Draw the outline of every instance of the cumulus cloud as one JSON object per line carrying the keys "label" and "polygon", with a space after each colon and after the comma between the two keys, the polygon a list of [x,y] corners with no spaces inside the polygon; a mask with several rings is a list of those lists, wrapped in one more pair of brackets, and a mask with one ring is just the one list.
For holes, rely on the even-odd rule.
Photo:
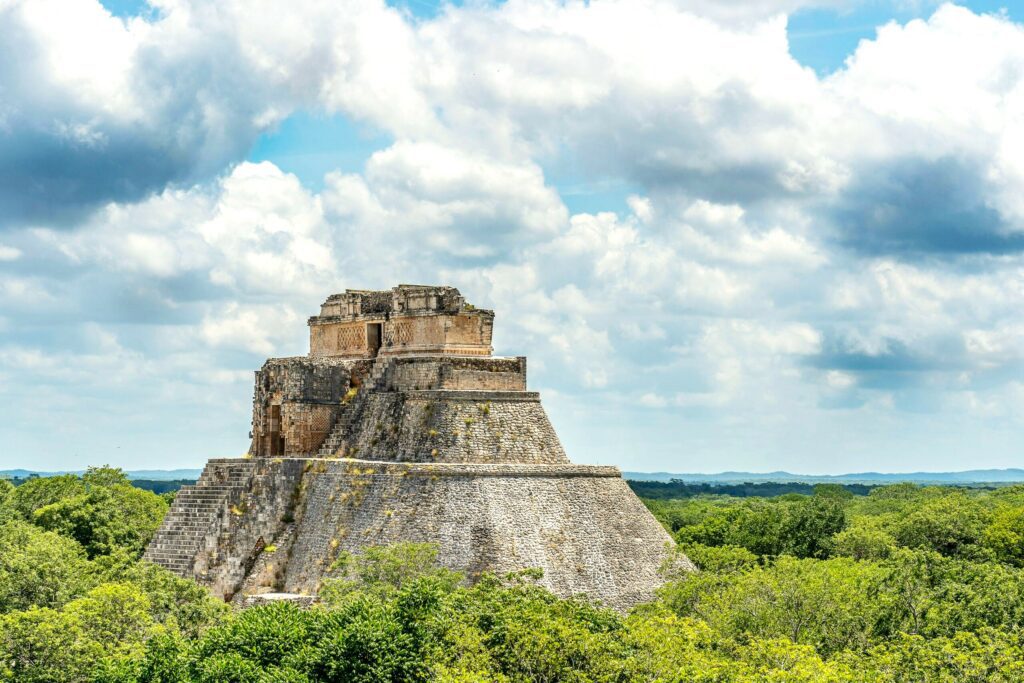
{"label": "cumulus cloud", "polygon": [[362,175],[332,175],[327,177],[326,208],[337,221],[361,226],[352,246],[357,249],[367,249],[382,236],[387,236],[387,249],[433,255],[442,262],[449,258],[468,260],[495,260],[540,238],[556,234],[568,219],[568,214],[558,195],[545,184],[541,169],[533,163],[514,164],[430,143],[401,142],[371,156]]}
{"label": "cumulus cloud", "polygon": [[[43,221],[66,223],[107,202],[135,201],[175,183],[187,185],[220,173],[226,164],[242,159],[259,134],[270,129],[299,107],[326,102],[342,105],[355,115],[382,116],[401,110],[413,114],[418,97],[395,72],[402,35],[411,31],[397,12],[380,3],[354,2],[345,7],[313,0],[294,7],[268,2],[255,5],[155,0],[153,18],[113,18],[96,0],[11,0],[0,5],[0,79],[4,103],[0,117],[0,222],[7,225]],[[425,103],[418,110],[430,118]]]}
{"label": "cumulus cloud", "polygon": [[844,241],[861,250],[878,253],[1018,253],[1024,246],[1024,228],[1020,187],[1024,181],[1019,155],[1007,155],[1007,149],[1018,144],[1024,134],[1024,27],[997,15],[976,15],[966,9],[946,4],[927,21],[917,20],[902,26],[892,23],[880,29],[877,40],[863,42],[842,69],[825,82],[827,91],[853,106],[854,120],[844,143],[852,148],[839,149],[851,171],[849,180],[838,194],[832,212]]}
{"label": "cumulus cloud", "polygon": [[[1005,17],[981,15],[947,4],[926,20],[883,26],[834,74],[822,80],[789,54],[784,13],[798,6],[843,6],[842,2],[643,0],[566,3],[535,0],[445,8],[432,20],[414,20],[380,2],[236,5],[160,0],[151,18],[116,19],[95,3],[13,0],[0,6],[0,223],[6,228],[0,248],[0,369],[5,383],[34,387],[19,409],[28,424],[58,404],[85,435],[88,421],[59,395],[61,381],[99,399],[105,390],[148,409],[193,402],[206,410],[189,418],[206,430],[245,423],[251,370],[264,356],[305,352],[303,321],[325,294],[348,287],[388,287],[399,281],[450,282],[500,315],[495,340],[499,352],[530,352],[533,377],[595,433],[615,420],[597,406],[615,406],[626,422],[638,404],[649,418],[688,420],[684,435],[667,439],[624,425],[656,460],[677,453],[682,442],[702,454],[756,450],[805,459],[789,466],[812,470],[811,451],[846,429],[851,457],[908,434],[940,439],[908,415],[970,416],[980,425],[1011,423],[1022,415],[998,406],[1020,394],[1024,203],[1023,28]],[[243,161],[252,142],[296,110],[342,115],[388,133],[394,143],[368,157],[360,171],[332,172],[315,191],[274,164]],[[606,211],[569,211],[556,187],[564,167],[592,187],[618,183],[630,189]],[[210,385],[232,400],[222,405],[211,399]],[[569,438],[601,448],[586,432]]]}

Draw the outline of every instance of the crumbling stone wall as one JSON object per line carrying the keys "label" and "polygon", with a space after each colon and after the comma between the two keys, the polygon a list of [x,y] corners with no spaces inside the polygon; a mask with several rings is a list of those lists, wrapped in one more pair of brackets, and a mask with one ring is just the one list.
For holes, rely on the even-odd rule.
{"label": "crumbling stone wall", "polygon": [[352,387],[358,385],[369,372],[372,364],[366,360],[297,357],[268,360],[256,375],[250,453],[259,456],[306,455],[316,451],[330,430],[341,408],[342,402]]}
{"label": "crumbling stone wall", "polygon": [[279,542],[279,538],[294,520],[295,511],[300,501],[301,478],[305,468],[303,461],[287,459],[254,459],[255,468],[245,487],[230,496],[225,510],[207,532],[206,542],[195,557],[193,570],[196,577],[216,595],[230,599],[239,591],[248,575],[252,574],[257,562],[262,562],[263,580],[276,582],[278,573],[283,574],[287,560],[287,548],[278,555],[276,546],[273,553],[265,553],[266,547]]}

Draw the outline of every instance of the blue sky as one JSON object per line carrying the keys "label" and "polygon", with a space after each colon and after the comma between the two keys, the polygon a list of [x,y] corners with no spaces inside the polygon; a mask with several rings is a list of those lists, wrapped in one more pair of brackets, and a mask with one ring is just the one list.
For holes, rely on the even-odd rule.
{"label": "blue sky", "polygon": [[331,291],[412,281],[454,284],[473,302],[497,311],[496,351],[530,356],[531,385],[539,390],[572,459],[638,470],[912,471],[1021,466],[1024,390],[1024,31],[1018,9],[996,1],[946,4],[924,0],[821,0],[514,2],[269,3],[251,10],[189,0],[78,2],[11,2],[0,14],[0,243],[0,395],[10,413],[1,430],[0,466],[57,470],[107,462],[131,468],[186,467],[246,449],[253,372],[266,357],[305,353],[305,319]]}

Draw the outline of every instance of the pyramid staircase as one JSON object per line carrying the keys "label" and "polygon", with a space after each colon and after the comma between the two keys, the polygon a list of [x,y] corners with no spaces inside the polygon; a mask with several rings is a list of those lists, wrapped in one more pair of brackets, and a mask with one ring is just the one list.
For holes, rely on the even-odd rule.
{"label": "pyramid staircase", "polygon": [[345,405],[339,413],[328,435],[316,453],[317,457],[333,457],[352,434],[352,426],[360,420],[366,403],[366,395],[380,387],[387,388],[387,374],[392,365],[392,358],[378,358],[375,363],[369,375],[360,387],[357,395]]}
{"label": "pyramid staircase", "polygon": [[209,461],[195,485],[185,485],[178,491],[171,508],[142,558],[168,569],[181,577],[191,577],[196,556],[202,548],[208,535],[216,531],[223,516],[229,513],[231,503],[247,488],[256,467],[255,460],[237,459],[215,459]]}

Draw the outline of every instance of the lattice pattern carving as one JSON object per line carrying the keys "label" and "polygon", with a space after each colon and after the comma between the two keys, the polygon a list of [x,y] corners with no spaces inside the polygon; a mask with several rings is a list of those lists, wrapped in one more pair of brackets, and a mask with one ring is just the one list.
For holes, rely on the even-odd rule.
{"label": "lattice pattern carving", "polygon": [[311,416],[310,423],[310,431],[315,433],[328,431],[330,427],[330,415],[327,413],[322,411],[318,411]]}
{"label": "lattice pattern carving", "polygon": [[413,338],[412,324],[407,321],[398,321],[393,324],[394,330],[394,336],[393,343],[400,344],[406,344],[411,342]]}
{"label": "lattice pattern carving", "polygon": [[338,349],[359,349],[365,347],[365,334],[363,325],[358,325],[354,326],[349,326],[338,328]]}

